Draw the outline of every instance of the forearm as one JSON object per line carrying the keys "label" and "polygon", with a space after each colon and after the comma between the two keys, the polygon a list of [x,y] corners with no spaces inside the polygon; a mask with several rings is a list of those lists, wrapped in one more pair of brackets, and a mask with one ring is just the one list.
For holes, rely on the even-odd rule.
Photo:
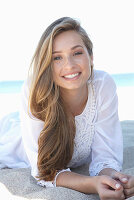
{"label": "forearm", "polygon": [[72,172],[62,172],[64,173],[60,173],[57,178],[56,182],[56,186],[59,186],[68,188],[84,193],[89,194],[93,193],[97,193],[96,188],[97,177],[93,177],[82,175]]}

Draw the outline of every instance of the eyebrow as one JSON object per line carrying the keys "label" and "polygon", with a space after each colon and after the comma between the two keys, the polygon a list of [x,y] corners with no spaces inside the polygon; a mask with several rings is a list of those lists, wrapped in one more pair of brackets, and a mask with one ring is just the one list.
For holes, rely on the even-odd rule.
{"label": "eyebrow", "polygon": [[[76,48],[81,47],[83,48],[83,46],[79,45],[77,45],[71,48],[71,50],[73,50]],[[52,54],[59,53],[63,52],[61,51],[53,51]]]}

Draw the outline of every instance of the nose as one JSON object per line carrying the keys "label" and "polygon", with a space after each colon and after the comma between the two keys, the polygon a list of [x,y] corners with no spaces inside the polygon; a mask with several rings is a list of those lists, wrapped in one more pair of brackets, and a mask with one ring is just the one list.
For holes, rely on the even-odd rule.
{"label": "nose", "polygon": [[73,68],[71,67],[75,66],[75,64],[74,60],[71,56],[67,56],[65,60],[64,67],[69,68]]}

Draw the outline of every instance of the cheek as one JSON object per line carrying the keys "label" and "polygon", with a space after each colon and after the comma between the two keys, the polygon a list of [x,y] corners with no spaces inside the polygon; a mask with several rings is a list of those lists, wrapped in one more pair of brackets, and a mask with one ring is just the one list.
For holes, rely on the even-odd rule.
{"label": "cheek", "polygon": [[85,59],[85,62],[83,62],[83,69],[85,73],[85,75],[89,78],[91,75],[91,65],[89,59]]}
{"label": "cheek", "polygon": [[82,57],[79,57],[79,62],[80,62],[84,65],[90,65],[90,60],[89,56],[85,53],[85,55],[84,53]]}
{"label": "cheek", "polygon": [[82,65],[86,71],[90,71],[91,66],[90,62],[88,58],[85,58],[83,61]]}

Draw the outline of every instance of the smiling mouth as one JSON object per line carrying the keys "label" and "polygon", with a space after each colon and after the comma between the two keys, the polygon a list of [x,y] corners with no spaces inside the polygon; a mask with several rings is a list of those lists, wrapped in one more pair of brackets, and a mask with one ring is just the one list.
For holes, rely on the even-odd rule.
{"label": "smiling mouth", "polygon": [[68,79],[74,79],[80,76],[81,72],[72,74],[64,76],[63,77],[63,78]]}

